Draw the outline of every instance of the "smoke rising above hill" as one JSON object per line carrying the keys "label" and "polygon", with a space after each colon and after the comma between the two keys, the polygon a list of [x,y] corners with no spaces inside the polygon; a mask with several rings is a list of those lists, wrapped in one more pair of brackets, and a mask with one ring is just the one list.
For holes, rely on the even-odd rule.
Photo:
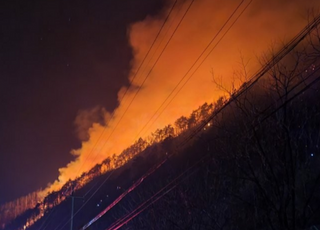
{"label": "smoke rising above hill", "polygon": [[[75,178],[109,156],[116,154],[134,142],[136,137],[144,137],[154,130],[174,122],[180,115],[187,115],[194,109],[205,102],[212,102],[224,93],[217,90],[212,80],[212,72],[217,76],[221,76],[225,87],[230,88],[236,72],[242,70],[241,57],[246,65],[246,70],[250,76],[259,66],[258,56],[267,51],[272,46],[278,48],[298,32],[307,22],[307,9],[320,6],[317,0],[306,1],[302,0],[292,1],[271,0],[267,2],[260,0],[253,1],[226,36],[221,41],[197,71],[156,121],[152,120],[146,128],[142,130],[145,125],[153,116],[163,102],[186,74],[197,58],[222,26],[240,2],[232,0],[223,1],[199,0],[194,2],[167,47],[166,44],[189,5],[191,1],[178,1],[174,8],[159,37],[141,68],[139,67],[150,47],[169,11],[174,1],[170,0],[159,16],[149,17],[128,27],[128,41],[132,48],[134,57],[131,63],[131,73],[128,77],[131,83],[131,88],[124,87],[118,92],[119,107],[114,111],[109,111],[98,106],[87,111],[81,111],[75,121],[78,136],[82,142],[81,148],[70,151],[77,158],[64,167],[59,169],[60,175],[56,181],[48,186],[44,193],[59,189],[67,180]],[[236,15],[241,12],[249,1],[244,1]],[[224,29],[211,46],[209,50],[214,46],[226,29]],[[182,82],[183,84],[197,66],[197,63]],[[155,65],[154,65],[161,52],[166,47],[165,51]],[[228,25],[234,20],[235,16]]]}

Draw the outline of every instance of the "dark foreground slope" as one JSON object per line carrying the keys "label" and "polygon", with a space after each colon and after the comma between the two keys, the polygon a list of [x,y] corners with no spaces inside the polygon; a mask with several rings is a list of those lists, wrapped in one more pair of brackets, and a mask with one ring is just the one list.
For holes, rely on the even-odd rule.
{"label": "dark foreground slope", "polygon": [[[90,221],[135,183],[141,183],[100,218],[93,222],[88,229],[98,230],[109,229],[271,229],[318,229],[320,224],[320,76],[320,58],[319,49],[312,48],[311,52],[300,51],[294,52],[273,68],[257,83],[239,96],[236,92],[230,92],[231,103],[204,125],[192,123],[193,115],[184,120],[189,128],[176,138],[170,137],[162,142],[149,147],[120,168],[97,177],[84,187],[76,192],[73,196],[85,198],[75,198],[74,209],[73,229],[79,229]],[[40,229],[70,229],[71,201],[70,196],[59,205],[48,211],[44,217],[29,229],[33,230]],[[162,166],[144,180],[140,179],[147,171],[160,162],[164,162]],[[215,105],[215,112],[228,102],[222,97]],[[15,229],[21,224],[18,219],[5,229]],[[241,89],[246,89],[249,83],[244,83]],[[198,127],[202,128],[196,132]]]}
{"label": "dark foreground slope", "polygon": [[[296,63],[289,58],[283,67],[277,66],[251,89],[239,97],[212,120],[184,146],[180,146],[181,141],[194,132],[193,127],[178,138],[168,138],[163,143],[150,147],[124,167],[115,171],[101,188],[75,217],[73,226],[78,229],[89,221],[109,204],[150,168],[159,161],[174,153],[158,170],[147,178],[112,209],[91,225],[89,229],[107,229],[118,224],[121,229],[311,229],[320,224],[320,120],[319,63]],[[47,229],[53,229],[70,219],[71,202],[67,199],[48,219]],[[110,174],[106,174],[95,180],[78,193],[86,193],[93,186],[98,187]],[[75,212],[81,207],[83,200],[75,201]],[[224,101],[220,100],[216,107],[223,105]],[[62,228],[56,229],[69,229],[69,223]],[[39,229],[40,221],[33,229]]]}

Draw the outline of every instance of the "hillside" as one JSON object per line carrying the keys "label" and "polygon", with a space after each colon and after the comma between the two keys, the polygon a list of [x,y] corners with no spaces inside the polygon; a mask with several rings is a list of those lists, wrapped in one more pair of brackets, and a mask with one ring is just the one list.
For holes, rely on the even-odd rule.
{"label": "hillside", "polygon": [[[26,229],[70,229],[71,203],[71,187],[75,190],[73,228],[80,229],[106,208],[111,207],[105,214],[93,220],[88,229],[168,229],[316,229],[320,224],[320,100],[320,50],[319,39],[314,41],[312,36],[310,42],[303,44],[273,66],[256,82],[244,82],[240,88],[228,90],[229,98],[221,98],[213,105],[204,104],[187,117],[180,117],[174,126],[170,125],[153,133],[148,140],[140,139],[120,155],[109,158],[75,181],[70,181],[58,192],[50,194],[43,203],[26,212],[3,229],[21,229],[28,219],[44,214],[44,216]],[[117,198],[124,196],[114,206],[110,206]]]}
{"label": "hillside", "polygon": [[[233,100],[207,124],[205,130],[194,132],[198,128],[188,130],[181,139],[168,139],[159,146],[148,150],[153,157],[162,155],[166,152],[175,152],[167,162],[117,205],[91,225],[89,229],[123,229],[315,229],[320,223],[320,153],[319,149],[320,127],[319,56],[305,56],[299,51],[295,55],[289,56],[271,70],[255,85],[241,94],[235,92]],[[83,215],[84,219],[91,214],[91,219],[97,212],[93,204]],[[140,167],[131,167],[124,177],[139,171]],[[146,165],[153,166],[147,159],[141,158],[141,167]],[[221,104],[216,104],[216,110],[228,102],[220,100]],[[179,148],[182,140],[188,140],[184,146]],[[187,135],[197,135],[192,139],[188,139]],[[247,83],[241,87],[246,88]],[[100,198],[106,194],[101,193]]]}

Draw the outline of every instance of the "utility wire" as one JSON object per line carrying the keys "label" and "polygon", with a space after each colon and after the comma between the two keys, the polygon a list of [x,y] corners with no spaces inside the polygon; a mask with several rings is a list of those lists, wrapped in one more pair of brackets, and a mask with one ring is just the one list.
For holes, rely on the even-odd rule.
{"label": "utility wire", "polygon": [[[131,81],[133,83],[141,68],[145,62],[150,53],[159,37],[164,27],[173,11],[174,8],[177,3],[177,0],[175,0],[169,12],[156,36],[152,43],[143,59],[135,73]],[[85,163],[92,154],[94,149],[98,143],[102,138],[103,135],[106,130],[106,127],[104,127],[102,132],[98,139],[92,148],[92,149],[88,155],[79,169],[77,173],[78,174]],[[122,101],[123,102],[124,97],[126,96],[128,92],[132,85],[132,84],[128,87],[127,87],[125,92],[120,100],[120,105]],[[103,148],[105,144],[110,138],[115,129],[119,123],[121,121],[119,121],[116,126],[112,131],[108,138],[98,152]],[[114,117],[115,113],[113,110],[113,112],[110,119],[111,121]],[[127,111],[127,109],[122,116],[121,119]],[[131,102],[132,103],[133,99]]]}
{"label": "utility wire", "polygon": [[[215,45],[209,52],[192,73],[182,85],[175,93],[174,95],[162,110],[151,124],[149,128],[155,123],[155,122],[163,113],[172,102],[175,98],[185,86],[198,70],[209,56],[213,51],[220,43],[222,40],[234,25],[239,19],[246,10],[249,7],[253,0],[251,0],[245,7],[233,22],[228,28]],[[179,83],[180,84],[191,70],[192,69],[191,67],[183,78]],[[165,102],[167,101],[175,89],[179,88],[177,86],[172,92],[166,99]],[[165,104],[164,102],[161,106]],[[159,109],[160,111],[160,106]]]}
{"label": "utility wire", "polygon": [[[244,2],[244,0],[242,0],[237,6],[231,14],[226,21],[218,31],[213,37],[202,52],[201,53],[196,59],[188,70],[185,74],[179,81],[171,91],[166,98],[154,113],[152,116],[142,128],[138,133],[134,139],[137,139],[141,133],[147,126],[165,104],[167,101],[187,76],[192,69],[205,53],[216,39],[220,34],[236,13]],[[165,108],[155,120],[154,120],[150,126],[153,124],[166,108],[167,106]],[[240,14],[236,20],[242,15]],[[231,28],[233,26],[232,24]],[[228,29],[227,33],[229,31]],[[218,40],[221,41],[221,40],[222,39]],[[202,64],[201,62],[200,66]]]}
{"label": "utility wire", "polygon": [[[189,72],[192,68],[205,52],[214,40],[219,34],[223,29],[228,22],[230,21],[233,16],[237,11],[243,3],[245,1],[243,0],[242,0],[235,10],[231,15],[223,26],[218,32],[207,46],[200,56],[197,59],[193,65],[190,69]],[[107,212],[105,212],[103,211],[94,218],[86,225],[82,228],[83,230],[85,229],[97,220],[103,215]],[[193,3],[192,1],[187,10],[187,12],[190,8],[192,3]],[[244,11],[240,14],[236,20],[241,16]],[[157,60],[159,60],[159,59],[162,54],[164,49],[160,55]],[[109,206],[104,210],[110,210]],[[154,66],[153,66],[149,73],[150,74]],[[245,9],[250,5],[248,4],[246,8]],[[185,13],[183,17],[187,14]],[[177,84],[181,83],[182,79],[181,81]],[[179,22],[178,27],[180,24]],[[168,44],[169,43],[165,44],[168,45]],[[184,78],[186,76],[185,74]],[[176,29],[174,32],[175,33]],[[165,45],[165,47],[164,50],[166,47]],[[172,36],[171,37],[172,39]],[[170,42],[170,39],[169,40]],[[220,40],[221,42],[221,39]],[[156,65],[156,62],[155,63]]]}
{"label": "utility wire", "polygon": [[[154,46],[160,35],[164,27],[173,11],[173,10],[177,3],[177,0],[175,0],[175,1],[171,7],[169,12],[167,16],[161,26],[156,36],[148,50],[142,61],[136,71],[131,81],[133,83],[141,69],[146,60]],[[106,127],[104,127],[102,131],[94,145],[86,158],[83,163],[78,170],[77,174],[75,175],[79,174],[80,171],[83,166],[88,159],[90,155],[92,155],[94,149],[99,142],[102,138],[103,135],[106,130]],[[132,85],[132,84],[128,87],[127,87],[123,95],[120,100],[120,104],[122,103],[129,90]],[[115,112],[113,112],[110,119],[111,120],[114,118]],[[68,187],[65,192],[66,193],[69,191],[70,187]],[[84,196],[85,196],[89,193],[87,192]],[[45,220],[47,221],[49,217]],[[42,226],[44,223],[40,226],[42,227]],[[102,149],[101,147],[100,151]],[[110,137],[109,135],[109,137],[108,140]]]}
{"label": "utility wire", "polygon": [[[234,101],[241,95],[255,85],[262,77],[266,73],[275,65],[281,60],[290,52],[302,41],[303,41],[305,37],[319,25],[320,21],[320,15],[319,15],[301,31],[284,47],[269,61],[249,80],[244,88],[234,94],[221,108],[216,111],[204,121],[204,123],[197,128],[200,129],[204,128],[207,123],[208,123],[216,116],[226,107]],[[183,141],[188,142],[194,135],[192,132],[187,139],[183,140]]]}
{"label": "utility wire", "polygon": [[54,206],[50,211],[50,212],[47,217],[46,217],[42,223],[39,228],[39,230],[43,229],[42,228],[42,226],[44,230],[47,226],[49,222],[45,225],[45,224],[49,219],[52,214],[56,211],[56,206]]}
{"label": "utility wire", "polygon": [[[211,115],[204,123],[204,125],[200,125],[200,127],[195,131],[198,132],[219,113],[220,113],[222,109],[223,109],[232,102],[243,93],[253,86],[269,69],[277,63],[285,56],[307,36],[319,23],[319,16],[317,20],[315,19],[313,23],[308,24],[306,28],[294,38],[290,44],[282,49],[273,59],[266,64],[264,68],[261,69],[249,82],[251,83],[246,88],[236,94],[233,98],[229,99],[229,101],[216,112]],[[195,134],[191,134],[185,141],[180,143],[183,144],[187,143],[190,139],[194,137]]]}
{"label": "utility wire", "polygon": [[[276,100],[278,101],[282,100],[285,96],[291,93],[291,92],[302,84],[306,84],[307,80],[312,77],[314,72],[318,71],[320,67],[315,68],[314,66],[314,70],[313,68],[311,75],[310,72],[304,79],[303,76],[301,81],[300,81],[289,89],[287,90],[285,95],[283,95]],[[258,112],[261,114],[265,113],[268,109],[272,107],[272,104],[270,105],[261,111]],[[297,75],[301,75],[307,70],[303,69],[305,70],[300,71]]]}
{"label": "utility wire", "polygon": [[[161,26],[161,27],[152,43],[142,61],[136,71],[131,81],[133,83],[137,76],[140,71],[141,68],[145,62],[150,53],[159,37],[164,27],[173,11],[173,10],[177,3],[177,0],[175,0],[175,1],[171,7],[169,12],[167,16]],[[78,170],[79,171],[75,174],[77,175],[83,167],[85,163],[89,158],[92,155],[93,151],[99,142],[102,138],[106,130],[106,127],[104,127],[102,131],[97,140],[93,146],[91,150],[82,164]],[[129,90],[132,85],[132,84],[128,87],[127,87],[123,95],[120,100],[120,104],[122,103]],[[115,113],[114,110],[111,116],[111,121],[114,117]],[[67,193],[71,187],[68,187],[65,192],[66,195]],[[46,221],[47,221],[49,217],[48,217]],[[86,193],[85,196],[87,195]]]}
{"label": "utility wire", "polygon": [[[182,182],[194,173],[196,171],[190,171],[192,172],[185,176],[185,174],[186,174],[198,164],[203,162],[208,163],[208,161],[203,161],[205,157],[209,156],[209,152],[205,155],[199,160],[165,186],[147,200],[143,202],[136,208],[132,211],[120,219],[117,220],[106,229],[107,230],[116,230],[123,226],[125,224],[126,224],[134,218],[151,205],[158,201],[160,199],[165,195],[175,188],[178,184]],[[261,120],[261,122],[255,126],[251,128],[249,129],[253,131],[255,127],[259,125],[290,102],[320,80],[320,76],[319,76],[289,99],[287,100]],[[314,72],[310,74],[311,76],[319,70],[320,70],[319,66]],[[202,130],[198,130],[197,133],[198,133]],[[167,189],[164,193],[163,191],[166,189]],[[248,129],[246,132],[249,131]],[[163,192],[162,194],[159,193]]]}
{"label": "utility wire", "polygon": [[[289,99],[287,99],[284,103],[277,107],[278,108],[271,113],[265,117],[259,122],[261,122],[265,121],[267,119],[279,110],[285,106],[294,99],[298,96],[300,95],[309,88],[320,80],[320,76],[319,76],[310,83],[306,85],[306,86],[293,96]],[[318,67],[316,71],[320,70],[320,67]]]}
{"label": "utility wire", "polygon": [[[148,78],[153,69],[156,65],[160,59],[162,55],[166,49],[173,37],[180,26],[185,17],[189,11],[194,1],[195,0],[192,0],[173,32],[155,62],[145,78],[144,79],[141,85],[136,92],[133,97],[126,109],[115,126],[111,132],[109,136],[100,149],[101,152],[101,150],[110,138],[126,113],[130,107],[140,90],[141,89]],[[170,11],[165,21],[166,22],[170,16],[172,12],[176,2],[175,2]],[[104,183],[102,183],[99,187],[94,193],[95,194],[101,187]],[[84,205],[73,215],[75,216],[84,206]],[[91,199],[93,195],[87,200],[86,204],[90,199]],[[71,220],[69,220],[62,228],[67,224]],[[163,23],[163,27],[162,25],[161,30],[163,29],[164,25]],[[153,42],[152,47],[154,44]],[[160,34],[159,32],[158,35]],[[151,50],[150,48],[149,51]]]}
{"label": "utility wire", "polygon": [[[121,225],[126,224],[128,219],[132,219],[133,218],[129,216],[132,214],[138,211],[139,213],[145,209],[147,208],[142,206],[144,206],[154,199],[157,196],[167,188],[174,183],[177,183],[173,186],[177,186],[179,182],[177,182],[177,181],[190,171],[197,165],[202,161],[209,155],[207,153],[205,156],[201,157],[202,158],[188,168],[176,177],[169,183],[153,195],[148,199],[142,203],[135,209],[120,219],[118,220],[108,227],[108,230],[111,229],[118,229],[119,225]],[[192,175],[195,172],[191,172]],[[143,209],[141,210],[139,212],[139,209]],[[147,206],[148,207],[150,204]]]}
{"label": "utility wire", "polygon": [[182,8],[183,8],[183,4],[180,4],[180,6],[177,10],[177,12],[173,18],[172,17],[170,25],[168,25],[167,29],[164,33],[162,37],[161,41],[158,42],[158,44],[153,53],[144,67],[142,71],[141,75],[146,72],[149,65],[150,64],[151,66],[151,62],[155,56],[155,55],[159,49],[161,47],[164,40],[164,39],[168,33],[174,22],[177,21],[176,19],[179,15]]}
{"label": "utility wire", "polygon": [[161,161],[161,162],[150,169],[149,168],[148,172],[141,177],[131,186],[115,200],[110,204],[101,212],[97,215],[89,222],[81,228],[81,230],[85,230],[105,214],[112,208],[122,200],[125,196],[131,192],[142,183],[144,179],[151,175],[153,173],[166,162],[167,159],[165,159]]}
{"label": "utility wire", "polygon": [[[180,20],[178,24],[165,45],[160,54],[157,58],[153,65],[146,76],[142,82],[140,86],[134,95],[129,104],[126,108],[124,112],[113,129],[109,136],[107,140],[109,139],[121,121],[131,106],[136,97],[144,85],[146,81],[150,75],[152,71],[160,59],[167,47],[171,41],[176,32],[180,26],[185,17],[189,11],[194,1],[195,0],[192,0],[184,14]],[[102,147],[101,150],[103,147],[102,145]]]}

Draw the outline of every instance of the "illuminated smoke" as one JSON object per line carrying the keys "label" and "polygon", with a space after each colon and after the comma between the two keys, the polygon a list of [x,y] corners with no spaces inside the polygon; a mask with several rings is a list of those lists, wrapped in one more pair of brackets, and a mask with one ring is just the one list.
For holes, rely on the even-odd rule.
{"label": "illuminated smoke", "polygon": [[[196,0],[161,58],[151,73],[125,115],[117,127],[116,126],[139,87],[152,66],[188,5],[190,1],[179,1],[149,57],[135,77],[136,72],[160,27],[169,9],[164,9],[160,16],[148,17],[144,20],[130,25],[128,29],[129,41],[134,52],[134,57],[131,63],[132,67],[131,75],[129,77],[132,85],[112,117],[105,109],[97,107],[90,111],[81,111],[75,122],[78,126],[77,132],[82,141],[82,147],[71,152],[77,158],[64,167],[59,169],[60,174],[59,179],[49,186],[46,192],[59,189],[68,179],[73,179],[114,153],[118,154],[126,147],[133,143],[136,136],[144,125],[152,116],[167,96],[185,74],[198,56],[240,2],[233,0],[220,1],[206,0]],[[212,80],[212,71],[216,77],[222,76],[224,86],[230,89],[232,80],[237,72],[242,69],[241,56],[244,64],[248,62],[246,70],[250,76],[260,64],[256,58],[271,47],[278,48],[303,28],[307,21],[307,10],[314,6],[319,6],[318,0],[298,0],[294,1],[284,0],[271,0],[267,1],[255,0],[244,14],[177,96],[153,125],[141,133],[144,136],[155,130],[175,121],[180,115],[188,115],[194,109],[205,102],[214,102],[223,92],[217,90]],[[122,88],[118,94],[119,101],[128,89]],[[170,1],[168,7],[174,1]],[[246,1],[242,7],[250,1]]]}
{"label": "illuminated smoke", "polygon": [[105,109],[100,106],[97,106],[89,110],[81,110],[79,111],[75,120],[74,123],[76,127],[76,133],[78,137],[81,141],[87,141],[89,138],[89,130],[92,126],[94,123],[105,124],[109,121],[110,117],[110,113],[108,113]]}

